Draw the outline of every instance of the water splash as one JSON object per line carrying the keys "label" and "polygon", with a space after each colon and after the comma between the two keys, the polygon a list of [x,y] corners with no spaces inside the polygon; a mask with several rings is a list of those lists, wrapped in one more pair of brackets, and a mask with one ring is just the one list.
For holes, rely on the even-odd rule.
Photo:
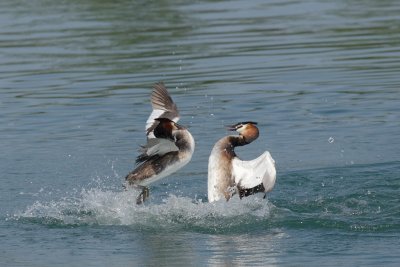
{"label": "water splash", "polygon": [[24,210],[13,215],[12,220],[25,221],[58,227],[90,225],[111,225],[130,226],[140,230],[183,230],[204,232],[248,231],[255,227],[262,227],[270,216],[272,204],[258,196],[253,196],[242,200],[234,199],[228,202],[222,201],[212,203],[204,202],[200,199],[195,199],[170,195],[160,203],[149,202],[142,205],[136,205],[136,195],[129,191],[118,192],[96,188],[87,190],[83,189],[77,197],[64,197],[56,201],[43,202],[37,201]]}

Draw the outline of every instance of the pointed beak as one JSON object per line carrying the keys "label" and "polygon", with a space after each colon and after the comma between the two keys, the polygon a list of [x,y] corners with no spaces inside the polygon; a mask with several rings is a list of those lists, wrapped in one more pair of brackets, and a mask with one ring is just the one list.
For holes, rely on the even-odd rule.
{"label": "pointed beak", "polygon": [[232,131],[236,131],[236,125],[232,125],[228,126],[225,126],[227,130]]}

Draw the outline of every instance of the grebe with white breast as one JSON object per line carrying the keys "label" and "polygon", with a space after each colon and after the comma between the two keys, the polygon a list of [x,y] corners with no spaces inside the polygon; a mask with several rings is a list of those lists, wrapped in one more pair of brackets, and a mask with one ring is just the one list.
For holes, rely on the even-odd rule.
{"label": "grebe with white breast", "polygon": [[163,83],[155,83],[151,97],[151,101],[153,110],[146,122],[146,126],[147,144],[140,147],[141,154],[137,157],[136,162],[138,166],[126,176],[126,184],[142,190],[140,194],[137,198],[137,204],[142,204],[149,195],[148,185],[175,172],[184,166],[190,161],[194,151],[195,145],[193,137],[187,129],[177,123],[180,117],[176,105],[173,101]]}
{"label": "grebe with white breast", "polygon": [[227,128],[232,131],[237,131],[240,135],[234,135],[226,136],[221,139],[215,144],[209,157],[208,170],[208,200],[211,202],[224,198],[228,201],[234,194],[238,193],[240,198],[242,198],[260,192],[265,192],[264,199],[267,192],[271,191],[275,184],[276,176],[275,162],[270,153],[266,151],[257,158],[249,161],[244,161],[238,158],[234,150],[238,146],[243,146],[249,144],[259,137],[259,131],[256,126],[256,122],[247,121],[238,123]]}

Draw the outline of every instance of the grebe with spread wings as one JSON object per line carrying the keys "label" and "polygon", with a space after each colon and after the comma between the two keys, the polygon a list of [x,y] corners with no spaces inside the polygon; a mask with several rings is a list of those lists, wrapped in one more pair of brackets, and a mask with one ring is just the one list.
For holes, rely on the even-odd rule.
{"label": "grebe with spread wings", "polygon": [[224,198],[228,201],[237,192],[241,198],[260,192],[266,193],[272,190],[275,184],[276,176],[275,162],[270,154],[267,150],[257,158],[249,161],[244,161],[238,158],[234,150],[236,146],[243,146],[249,144],[259,137],[259,131],[255,122],[248,121],[235,124],[227,128],[232,131],[237,131],[240,135],[232,135],[224,137],[215,144],[209,157],[208,170],[208,195],[209,203]]}
{"label": "grebe with spread wings", "polygon": [[126,184],[142,190],[137,199],[137,204],[142,204],[149,195],[148,185],[175,172],[184,166],[190,161],[194,151],[195,145],[193,137],[187,129],[177,123],[180,117],[176,105],[173,101],[163,83],[155,83],[151,97],[151,101],[153,110],[146,123],[147,144],[140,147],[141,154],[137,157],[136,162],[138,166],[126,176]]}

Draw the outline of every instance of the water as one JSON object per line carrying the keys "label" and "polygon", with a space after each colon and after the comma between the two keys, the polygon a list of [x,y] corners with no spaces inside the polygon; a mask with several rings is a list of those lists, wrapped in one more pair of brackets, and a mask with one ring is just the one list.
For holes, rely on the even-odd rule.
{"label": "water", "polygon": [[[399,91],[400,79],[400,4],[396,1],[183,1],[19,1],[0,2],[0,134],[1,138],[0,169],[0,266],[204,266],[237,265],[322,266],[395,266],[399,265],[400,225]],[[181,124],[188,126],[196,141],[196,150],[191,162],[177,173],[151,186],[151,200],[143,206],[135,206],[135,195],[121,190],[124,176],[132,169],[137,147],[144,142],[144,124],[150,112],[149,95],[152,84],[161,80],[165,82],[181,112]],[[259,195],[226,203],[207,203],[207,160],[213,144],[226,133],[224,125],[250,119],[259,123],[261,133],[258,141],[237,150],[242,159],[254,158],[268,149],[277,162],[278,182],[266,201]]]}

